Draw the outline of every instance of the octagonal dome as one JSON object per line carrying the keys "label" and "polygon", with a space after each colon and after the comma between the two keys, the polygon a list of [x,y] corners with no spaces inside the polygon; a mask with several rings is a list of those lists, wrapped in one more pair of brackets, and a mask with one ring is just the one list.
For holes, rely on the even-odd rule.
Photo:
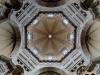
{"label": "octagonal dome", "polygon": [[26,46],[27,50],[31,51],[32,54],[40,61],[60,61],[66,56],[74,49],[75,49],[75,30],[76,30],[75,26],[72,25],[69,20],[65,17],[63,13],[59,12],[54,12],[50,13],[46,12],[40,12],[32,22],[32,23],[26,26],[25,29],[27,33],[26,36],[26,42],[27,40]]}

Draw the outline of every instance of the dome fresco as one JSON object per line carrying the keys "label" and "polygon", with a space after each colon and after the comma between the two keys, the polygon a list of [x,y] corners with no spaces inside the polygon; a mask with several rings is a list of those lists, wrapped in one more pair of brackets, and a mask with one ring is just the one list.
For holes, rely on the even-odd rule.
{"label": "dome fresco", "polygon": [[5,0],[0,0],[1,5],[3,3],[5,3]]}
{"label": "dome fresco", "polygon": [[[17,27],[10,24],[8,20],[3,20],[5,21],[1,21],[0,26],[0,52],[1,50],[0,55],[2,55],[9,56],[15,48],[15,47],[19,48],[17,46],[19,45],[20,39],[19,31],[15,31],[17,30]],[[17,34],[16,35],[16,33],[17,33]]]}
{"label": "dome fresco", "polygon": [[100,73],[100,0],[0,0],[0,75],[99,75]]}
{"label": "dome fresco", "polygon": [[[64,18],[62,14],[58,13],[57,15],[56,12],[54,16],[53,13],[49,14],[43,14],[41,13],[38,18],[35,19],[31,24],[32,25],[28,25],[26,29],[27,31],[27,48],[32,49],[33,53],[34,51],[38,53],[36,54],[37,56],[38,58],[39,56],[40,60],[61,60],[61,58],[63,58],[65,54],[64,55],[64,51],[65,51],[67,55],[67,52],[69,52],[73,49],[75,48],[75,43],[74,39],[75,41],[74,35],[75,37],[75,27],[69,23],[69,21],[65,18]],[[45,52],[42,52],[43,51]]]}
{"label": "dome fresco", "polygon": [[51,71],[46,71],[48,72],[44,72],[38,75],[59,75],[61,74]]}
{"label": "dome fresco", "polygon": [[93,24],[93,25],[90,26],[86,35],[86,39],[87,37],[88,39],[86,42],[87,47],[89,51],[93,57],[93,58],[100,57],[100,34],[99,36],[100,30],[100,19],[96,19]]}
{"label": "dome fresco", "polygon": [[69,0],[36,0],[38,4],[46,7],[55,7],[64,5],[66,2],[67,1]]}

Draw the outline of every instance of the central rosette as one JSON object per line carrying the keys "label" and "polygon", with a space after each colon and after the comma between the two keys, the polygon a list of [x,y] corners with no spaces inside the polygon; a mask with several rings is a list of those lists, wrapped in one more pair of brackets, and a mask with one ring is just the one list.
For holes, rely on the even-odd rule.
{"label": "central rosette", "polygon": [[72,26],[68,20],[61,14],[59,13],[58,15],[57,13],[51,14],[53,13],[47,14],[41,13],[31,24],[27,26],[26,31],[27,29],[27,48],[31,50],[40,60],[58,60],[58,61],[71,51],[74,47],[74,42],[75,44],[74,39],[75,39],[74,37],[75,31],[74,33],[75,29],[74,26]]}

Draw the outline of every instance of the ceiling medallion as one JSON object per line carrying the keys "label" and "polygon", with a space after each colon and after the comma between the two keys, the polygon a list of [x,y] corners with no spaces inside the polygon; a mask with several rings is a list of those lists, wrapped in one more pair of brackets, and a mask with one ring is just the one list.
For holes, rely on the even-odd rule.
{"label": "ceiling medallion", "polygon": [[76,29],[65,16],[61,13],[45,13],[41,12],[33,21],[32,23],[26,26],[26,30],[27,34],[26,33],[27,40],[26,38],[27,43],[26,45],[27,49],[28,49],[41,61],[61,61],[62,59],[63,58],[71,52],[75,47],[75,31]]}

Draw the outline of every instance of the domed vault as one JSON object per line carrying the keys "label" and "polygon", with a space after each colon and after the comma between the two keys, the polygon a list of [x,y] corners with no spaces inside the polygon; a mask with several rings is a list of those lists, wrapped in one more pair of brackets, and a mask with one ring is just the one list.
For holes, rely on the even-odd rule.
{"label": "domed vault", "polygon": [[27,49],[34,53],[33,55],[40,61],[60,61],[70,52],[75,48],[75,28],[70,22],[63,14],[64,13],[46,13],[42,12],[40,13],[39,13],[37,17],[34,19],[32,23],[26,26],[26,33],[27,31],[26,38],[27,36],[26,42],[27,40],[26,47]]}

